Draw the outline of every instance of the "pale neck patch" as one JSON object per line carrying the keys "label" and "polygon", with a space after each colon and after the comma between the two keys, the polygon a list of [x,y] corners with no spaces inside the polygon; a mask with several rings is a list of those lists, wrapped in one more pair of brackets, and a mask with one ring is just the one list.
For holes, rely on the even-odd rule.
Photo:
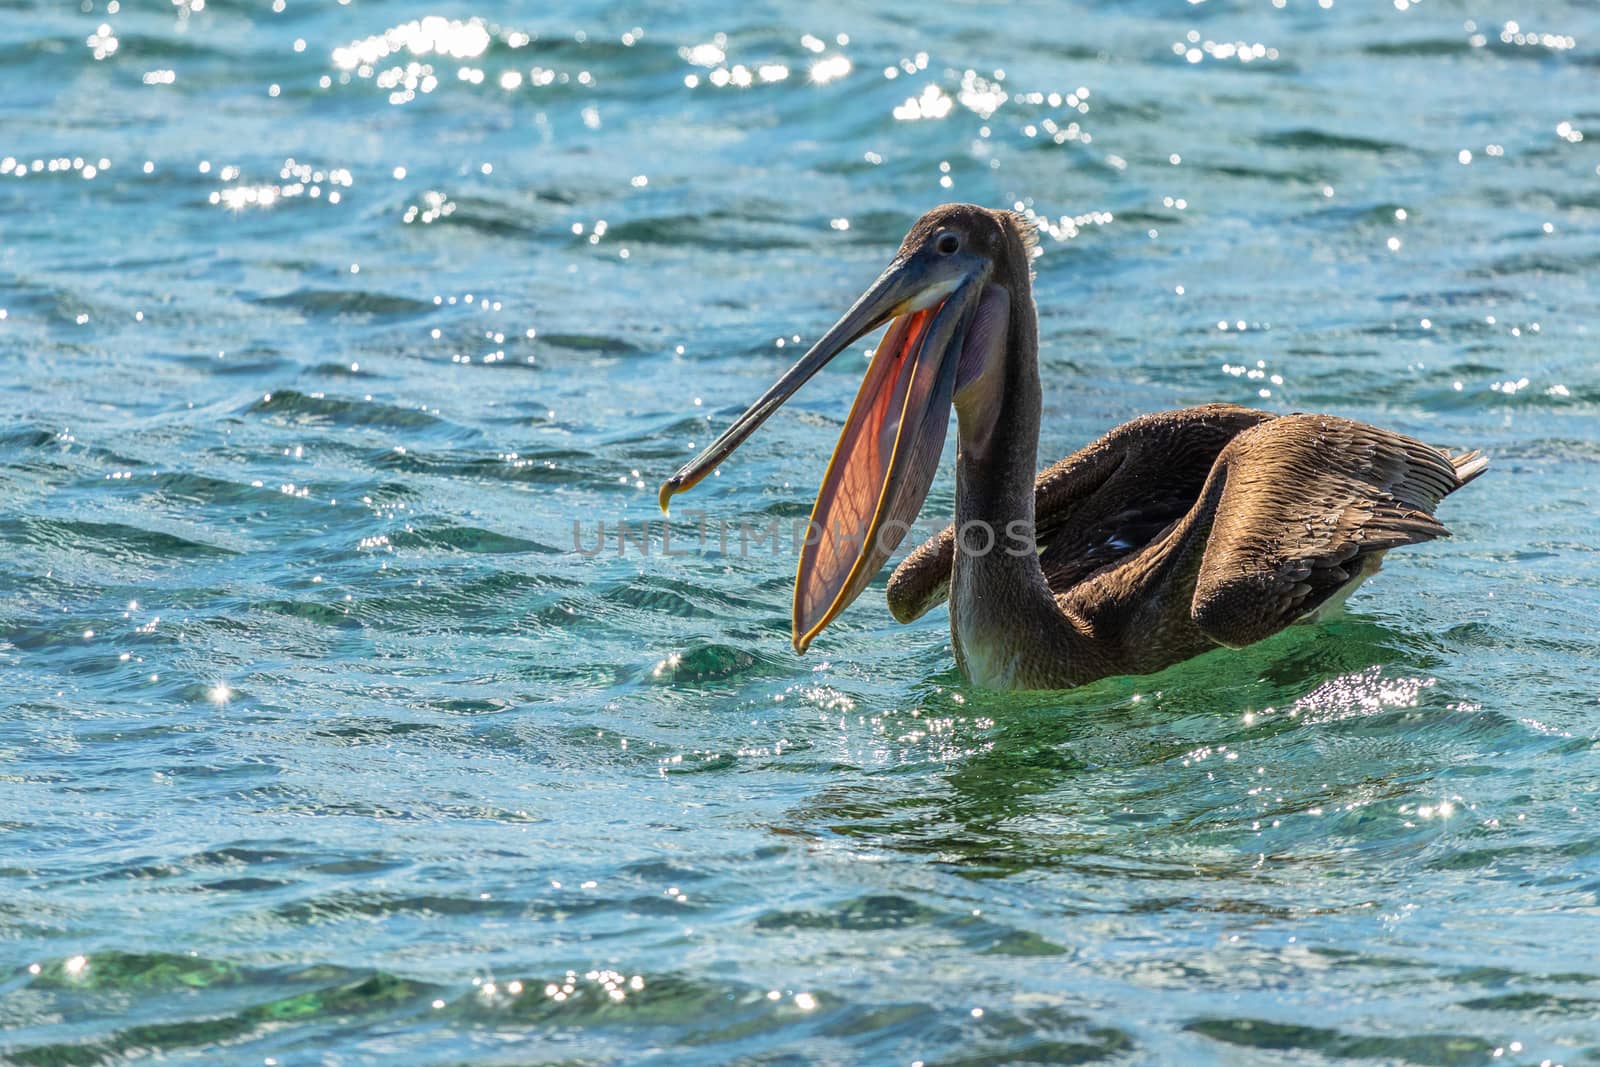
{"label": "pale neck patch", "polygon": [[954,403],[958,413],[963,440],[979,445],[986,438],[1000,409],[1004,376],[1001,372],[1009,329],[1010,297],[1004,288],[991,284],[984,289],[963,343],[957,375]]}

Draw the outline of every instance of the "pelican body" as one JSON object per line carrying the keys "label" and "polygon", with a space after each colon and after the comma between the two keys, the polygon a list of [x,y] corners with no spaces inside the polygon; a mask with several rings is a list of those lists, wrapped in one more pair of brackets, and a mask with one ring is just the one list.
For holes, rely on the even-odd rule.
{"label": "pelican body", "polygon": [[956,522],[909,554],[888,581],[888,602],[894,618],[907,623],[948,599],[954,658],[970,683],[992,689],[1064,689],[1108,676],[1147,674],[1221,646],[1247,646],[1334,605],[1374,572],[1387,549],[1448,535],[1433,513],[1439,500],[1483,472],[1488,460],[1476,453],[1453,456],[1404,435],[1328,415],[1278,415],[1216,403],[1134,419],[1036,476],[1041,404],[1036,313],[1031,287],[1032,225],[1015,213],[957,204],[935,208],[913,226],[889,267],[810,351],[720,437],[661,486],[661,506],[713,470],[821,367],[858,338],[889,322],[864,378],[819,491],[797,569],[793,609],[793,645],[800,654],[880,571],[919,513],[937,469],[952,407],[957,417]]}

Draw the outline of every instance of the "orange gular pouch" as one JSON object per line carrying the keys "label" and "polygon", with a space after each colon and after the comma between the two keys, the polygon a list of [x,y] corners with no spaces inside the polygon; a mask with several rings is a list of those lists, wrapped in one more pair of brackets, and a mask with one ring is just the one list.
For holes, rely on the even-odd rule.
{"label": "orange gular pouch", "polygon": [[974,304],[972,286],[964,284],[942,302],[895,318],[873,356],[842,432],[817,497],[797,569],[793,608],[793,645],[802,654],[818,633],[868,585],[908,532],[926,498],[943,449],[964,337]]}

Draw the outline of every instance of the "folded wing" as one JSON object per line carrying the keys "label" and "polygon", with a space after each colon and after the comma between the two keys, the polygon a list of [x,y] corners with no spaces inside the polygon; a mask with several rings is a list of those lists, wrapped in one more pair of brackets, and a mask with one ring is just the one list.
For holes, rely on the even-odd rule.
{"label": "folded wing", "polygon": [[[1042,566],[1050,588],[1060,594],[1092,574],[1137,553],[1193,507],[1219,455],[1239,433],[1275,418],[1272,414],[1228,404],[1212,404],[1143,416],[1121,425],[1040,473],[1035,485],[1035,525]],[[950,526],[912,551],[895,570],[888,585],[888,605],[898,622],[910,622],[947,599],[954,554],[954,526]]]}
{"label": "folded wing", "polygon": [[1316,609],[1368,570],[1386,550],[1449,535],[1432,513],[1440,500],[1484,471],[1488,460],[1476,453],[1453,456],[1404,435],[1329,416],[1295,415],[1275,419],[1239,434],[1222,453],[1204,495],[1214,506],[1195,583],[1191,611],[1196,626],[1221,645],[1240,646],[1262,639]]}

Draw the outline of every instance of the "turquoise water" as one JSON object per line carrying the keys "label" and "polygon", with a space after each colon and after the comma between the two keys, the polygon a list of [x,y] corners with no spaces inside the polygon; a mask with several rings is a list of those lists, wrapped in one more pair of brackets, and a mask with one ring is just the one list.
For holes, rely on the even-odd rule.
{"label": "turquoise water", "polygon": [[[0,827],[0,1057],[8,1062],[405,1063],[1561,1063],[1600,1062],[1600,803],[1597,269],[1600,259],[1600,12],[1583,3],[1090,3],[1008,6],[706,4],[665,8],[244,0],[0,0]],[[1351,416],[1494,457],[1491,472],[1440,508],[1456,538],[1394,554],[1341,620],[1145,677],[1024,698],[971,691],[954,671],[943,612],[902,629],[871,590],[800,660],[788,650],[789,549],[697,543],[693,517],[675,515],[675,556],[663,555],[655,485],[787,367],[877,272],[917,213],[951,198],[1028,207],[1051,223],[1038,266],[1048,460],[1138,413],[1217,399]],[[689,498],[717,525],[803,519],[859,375],[842,359]],[[615,544],[620,523],[654,523],[647,546]],[[929,509],[951,508],[947,469]]]}

